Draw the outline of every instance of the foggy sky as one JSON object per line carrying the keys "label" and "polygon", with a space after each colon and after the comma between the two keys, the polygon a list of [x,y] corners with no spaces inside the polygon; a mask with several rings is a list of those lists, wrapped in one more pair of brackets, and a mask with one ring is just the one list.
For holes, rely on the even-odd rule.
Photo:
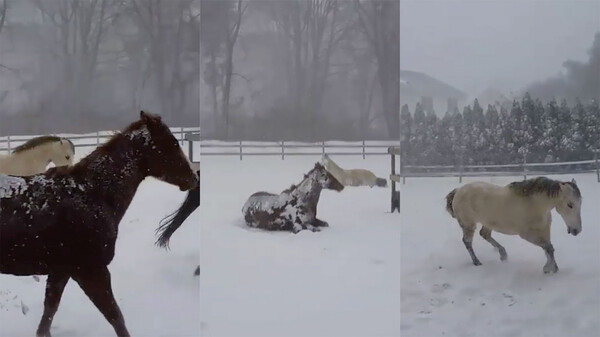
{"label": "foggy sky", "polygon": [[595,32],[600,31],[600,0],[556,1],[552,0],[470,1],[463,0],[443,1],[430,1],[401,0],[400,15],[400,59],[401,69],[421,71],[457,87],[472,96],[478,95],[491,85],[507,92],[517,92],[537,80],[542,80],[564,71],[562,64],[565,60],[588,61],[587,50],[591,47]]}

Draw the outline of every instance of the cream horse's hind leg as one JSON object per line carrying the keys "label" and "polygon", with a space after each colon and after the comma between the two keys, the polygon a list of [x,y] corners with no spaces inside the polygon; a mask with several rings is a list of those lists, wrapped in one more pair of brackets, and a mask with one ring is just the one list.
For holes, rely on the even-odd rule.
{"label": "cream horse's hind leg", "polygon": [[539,231],[534,231],[521,234],[520,235],[521,238],[542,248],[546,255],[547,261],[543,268],[544,273],[556,273],[559,269],[556,263],[554,256],[554,250],[553,246],[550,241],[549,236],[549,226],[546,234],[541,237]]}
{"label": "cream horse's hind leg", "polygon": [[481,265],[481,263],[476,256],[473,250],[472,245],[472,241],[476,227],[475,223],[469,225],[465,225],[464,223],[459,222],[460,225],[463,231],[463,242],[466,248],[469,253],[474,265]]}
{"label": "cream horse's hind leg", "polygon": [[484,226],[483,225],[479,233],[481,236],[493,246],[499,250],[500,258],[501,261],[506,261],[507,259],[507,254],[505,248],[501,245],[491,236],[492,230]]}

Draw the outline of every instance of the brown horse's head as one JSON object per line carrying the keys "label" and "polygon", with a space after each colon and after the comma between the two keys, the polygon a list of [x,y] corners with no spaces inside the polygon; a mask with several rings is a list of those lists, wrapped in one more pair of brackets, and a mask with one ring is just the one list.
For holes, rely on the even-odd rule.
{"label": "brown horse's head", "polygon": [[317,180],[320,184],[322,188],[334,190],[338,192],[344,190],[344,185],[328,171],[326,169],[324,166],[317,162],[313,170],[314,170],[316,174]]}
{"label": "brown horse's head", "polygon": [[[199,177],[194,171],[189,160],[180,147],[178,142],[169,129],[161,120],[160,116],[154,115],[141,111],[140,114],[140,122],[147,128],[142,127],[132,131],[132,134],[139,133],[146,143],[145,150],[151,152],[151,155],[143,156],[147,159],[143,164],[148,175],[168,183],[178,186],[182,191],[186,191],[196,187],[198,183]],[[143,134],[147,131],[148,135]]]}

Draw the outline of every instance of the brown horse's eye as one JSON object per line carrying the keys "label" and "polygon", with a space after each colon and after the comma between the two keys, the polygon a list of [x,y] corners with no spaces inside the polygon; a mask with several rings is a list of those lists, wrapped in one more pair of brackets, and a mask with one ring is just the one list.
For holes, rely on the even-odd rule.
{"label": "brown horse's eye", "polygon": [[567,205],[569,208],[573,208],[573,204],[572,203],[568,203]]}

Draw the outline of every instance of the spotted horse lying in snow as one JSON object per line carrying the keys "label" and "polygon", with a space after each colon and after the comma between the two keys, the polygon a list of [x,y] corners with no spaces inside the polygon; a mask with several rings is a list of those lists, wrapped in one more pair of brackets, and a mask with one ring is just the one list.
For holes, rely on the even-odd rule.
{"label": "spotted horse lying in snow", "polygon": [[327,227],[328,223],[317,218],[317,206],[322,189],[330,189],[338,192],[344,190],[344,185],[338,180],[320,163],[316,163],[313,169],[306,174],[300,184],[292,186],[278,195],[266,192],[258,192],[251,195],[243,206],[242,210],[247,226],[273,231],[278,230],[296,233],[306,229],[316,232],[322,227]]}

